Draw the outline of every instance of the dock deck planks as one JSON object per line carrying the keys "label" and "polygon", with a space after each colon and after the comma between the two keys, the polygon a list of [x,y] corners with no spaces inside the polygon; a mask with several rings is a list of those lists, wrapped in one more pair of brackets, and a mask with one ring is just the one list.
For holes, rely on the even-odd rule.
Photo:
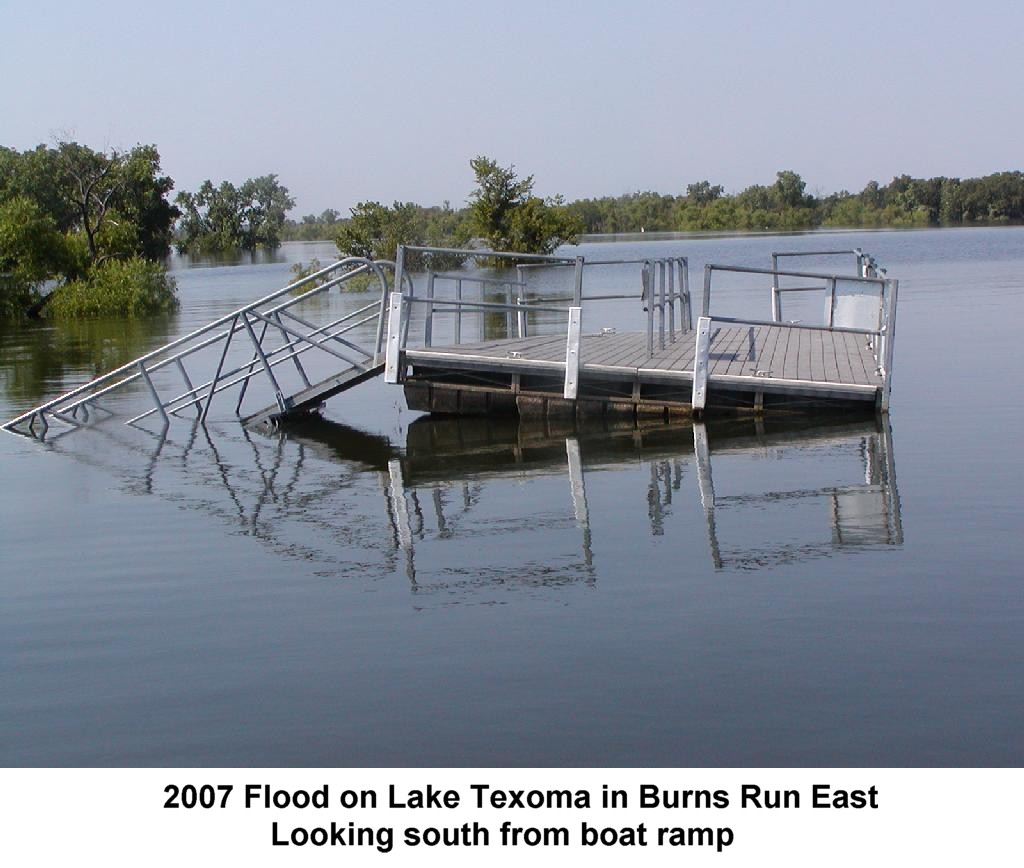
{"label": "dock deck planks", "polygon": [[[866,401],[882,384],[873,353],[863,335],[799,327],[723,325],[713,327],[709,358],[709,390],[731,391],[799,392],[801,388]],[[694,332],[677,333],[674,342],[666,333],[664,349],[657,346],[649,357],[644,333],[589,334],[581,337],[581,380],[611,376],[639,381],[692,383],[695,349]],[[452,368],[550,374],[565,363],[566,348],[564,335],[549,334],[523,338],[497,339],[455,346],[437,346],[406,350],[407,359],[415,365],[435,369]]]}

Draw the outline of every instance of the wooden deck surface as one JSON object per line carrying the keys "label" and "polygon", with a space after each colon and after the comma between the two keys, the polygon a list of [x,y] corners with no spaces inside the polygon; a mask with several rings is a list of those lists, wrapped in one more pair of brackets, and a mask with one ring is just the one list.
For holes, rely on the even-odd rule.
{"label": "wooden deck surface", "polygon": [[[772,379],[874,389],[883,385],[874,356],[865,335],[790,327],[713,325],[709,359],[709,379],[740,385],[732,378],[751,378],[769,385]],[[581,370],[607,374],[616,369],[623,374],[656,377],[660,374],[674,374],[685,380],[692,378],[695,347],[694,332],[676,334],[676,341],[656,350],[653,358],[648,358],[645,335],[637,333],[583,335],[581,342]],[[565,364],[566,336],[555,335],[502,339],[454,346],[408,349],[407,356],[416,364],[471,363],[505,369],[557,370]]]}

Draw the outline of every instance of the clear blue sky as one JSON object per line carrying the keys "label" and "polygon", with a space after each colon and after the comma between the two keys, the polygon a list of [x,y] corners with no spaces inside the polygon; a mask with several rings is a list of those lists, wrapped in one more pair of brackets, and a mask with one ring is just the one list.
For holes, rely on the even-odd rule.
{"label": "clear blue sky", "polygon": [[648,190],[677,193],[704,177],[731,190],[771,181],[779,168],[800,171],[811,190],[860,189],[870,178],[886,182],[895,174],[969,176],[1024,167],[1023,60],[1024,4],[1017,2],[706,3],[658,2],[389,2],[385,0],[262,2],[23,2],[4,0],[0,60],[0,144],[22,149],[68,137],[97,148],[155,142],[178,189],[194,189],[204,179],[242,181],[247,177],[274,172],[299,200],[294,216],[371,199],[462,204],[473,183],[467,160],[482,153],[535,176],[537,193],[575,198]]}

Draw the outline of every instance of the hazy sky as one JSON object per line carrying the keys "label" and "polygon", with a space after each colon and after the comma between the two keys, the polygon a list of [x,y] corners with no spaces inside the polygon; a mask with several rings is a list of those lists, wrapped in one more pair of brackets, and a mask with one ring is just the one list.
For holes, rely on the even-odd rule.
{"label": "hazy sky", "polygon": [[97,148],[155,142],[178,189],[195,189],[204,178],[236,181],[275,172],[298,200],[294,216],[371,199],[462,204],[473,183],[468,159],[482,153],[535,176],[537,193],[577,198],[645,190],[676,193],[705,177],[733,191],[753,183],[770,183],[779,168],[800,171],[813,192],[860,188],[871,178],[886,182],[895,174],[969,176],[1024,167],[1023,2],[758,3],[606,2],[405,2],[322,0],[169,3],[0,0],[0,144],[22,149],[68,137]]}

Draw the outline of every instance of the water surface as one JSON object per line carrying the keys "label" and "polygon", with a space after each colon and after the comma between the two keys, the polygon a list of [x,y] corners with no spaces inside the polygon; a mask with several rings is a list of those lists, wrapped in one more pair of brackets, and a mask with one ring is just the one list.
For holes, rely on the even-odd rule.
{"label": "water surface", "polygon": [[[271,435],[241,430],[225,402],[208,429],[177,421],[165,434],[109,424],[45,443],[0,436],[0,685],[0,762],[11,765],[1019,765],[1024,751],[1024,607],[1020,539],[1022,357],[1016,329],[1024,314],[1024,230],[1011,228],[703,239],[583,245],[586,257],[689,255],[695,288],[704,262],[766,266],[771,250],[862,245],[902,280],[891,417],[578,430],[497,420],[429,420],[405,409],[401,390],[374,380],[330,401],[324,420]],[[178,269],[182,311],[151,322],[5,328],[0,334],[0,415],[5,418],[287,282],[291,260],[330,255],[329,246],[287,245],[275,262]],[[746,304],[739,286],[722,304]]]}

